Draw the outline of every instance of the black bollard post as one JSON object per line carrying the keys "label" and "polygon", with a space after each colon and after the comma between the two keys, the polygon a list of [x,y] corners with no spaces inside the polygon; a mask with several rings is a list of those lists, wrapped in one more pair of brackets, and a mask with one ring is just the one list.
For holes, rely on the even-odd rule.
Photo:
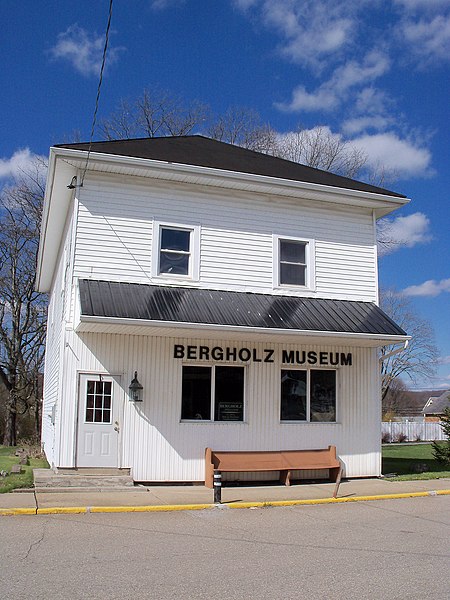
{"label": "black bollard post", "polygon": [[221,478],[221,472],[218,470],[214,470],[213,489],[214,487],[214,503],[217,504],[221,504],[221,485],[222,487]]}

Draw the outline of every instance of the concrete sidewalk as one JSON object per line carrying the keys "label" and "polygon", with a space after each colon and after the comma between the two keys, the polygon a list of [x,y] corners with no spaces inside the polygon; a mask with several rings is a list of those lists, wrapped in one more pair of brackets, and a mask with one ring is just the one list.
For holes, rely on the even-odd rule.
{"label": "concrete sidewalk", "polygon": [[[213,491],[202,486],[144,486],[100,491],[84,488],[58,489],[16,492],[0,495],[0,515],[13,514],[42,514],[104,512],[118,512],[180,510],[211,508],[213,504]],[[450,496],[450,479],[422,480],[402,482],[393,482],[381,479],[358,479],[342,481],[337,499],[332,498],[335,483],[297,484],[289,487],[278,485],[226,487],[222,488],[222,504],[231,508],[239,508],[284,505],[330,503],[446,494]]]}

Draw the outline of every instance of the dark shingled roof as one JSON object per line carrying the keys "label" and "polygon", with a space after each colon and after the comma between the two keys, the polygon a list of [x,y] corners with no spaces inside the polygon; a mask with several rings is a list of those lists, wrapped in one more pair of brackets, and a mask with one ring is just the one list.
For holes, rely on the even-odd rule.
{"label": "dark shingled roof", "polygon": [[361,334],[403,336],[408,335],[388,317],[382,310],[372,303],[363,302],[278,296],[264,294],[182,288],[90,280],[80,280],[79,285],[82,316],[90,316],[150,320],[170,323],[192,323],[257,328]]}
{"label": "dark shingled roof", "polygon": [[[97,142],[93,142],[90,147],[90,152],[149,159],[173,163],[206,167],[217,169],[272,177],[360,191],[386,195],[399,198],[406,198],[403,195],[375,186],[360,182],[325,171],[215,140],[198,135],[191,136],[146,138]],[[55,147],[88,151],[89,143],[59,144]]]}

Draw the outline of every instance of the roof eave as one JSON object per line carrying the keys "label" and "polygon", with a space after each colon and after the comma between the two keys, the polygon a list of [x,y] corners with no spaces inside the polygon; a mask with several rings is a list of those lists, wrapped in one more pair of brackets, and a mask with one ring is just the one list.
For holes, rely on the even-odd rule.
{"label": "roof eave", "polygon": [[117,327],[117,331],[123,331],[123,327],[132,329],[139,328],[142,335],[153,333],[149,330],[154,328],[161,331],[160,335],[164,336],[164,329],[185,331],[192,337],[192,331],[196,330],[226,337],[235,335],[244,335],[246,340],[250,336],[271,338],[276,337],[284,337],[292,340],[293,336],[297,337],[309,338],[315,342],[323,340],[333,341],[345,345],[376,347],[399,344],[411,339],[412,336],[379,334],[306,330],[255,327],[214,324],[154,320],[84,315],[80,315],[75,328],[76,333],[100,332],[102,328],[111,332],[111,328]]}
{"label": "roof eave", "polygon": [[[403,206],[409,202],[408,198],[384,194],[298,181],[248,173],[156,160],[95,152],[90,154],[91,171],[94,165],[108,164],[109,168],[114,165],[142,169],[141,176],[160,178],[169,178],[174,180],[198,182],[199,177],[208,179],[209,185],[213,185],[213,181],[220,182],[220,187],[242,188],[247,191],[266,192],[314,199],[327,202],[366,207],[373,210],[377,218],[382,217]],[[60,157],[75,161],[72,166],[79,167],[78,161],[86,162],[87,151],[54,147],[52,149]]]}
{"label": "roof eave", "polygon": [[50,153],[42,216],[40,238],[37,261],[36,284],[36,290],[40,292],[46,292],[50,291],[54,275],[59,250],[69,207],[74,192],[67,187],[76,173],[76,169],[71,165],[62,161],[58,161],[59,155],[57,149],[51,148]]}

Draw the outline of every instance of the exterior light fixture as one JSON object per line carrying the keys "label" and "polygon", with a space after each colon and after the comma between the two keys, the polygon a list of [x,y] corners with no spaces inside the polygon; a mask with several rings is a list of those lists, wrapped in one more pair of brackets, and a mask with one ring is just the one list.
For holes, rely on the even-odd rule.
{"label": "exterior light fixture", "polygon": [[134,372],[134,377],[131,382],[129,386],[129,397],[130,401],[137,402],[142,402],[143,400],[142,395],[143,387],[140,383],[137,378],[137,371]]}

